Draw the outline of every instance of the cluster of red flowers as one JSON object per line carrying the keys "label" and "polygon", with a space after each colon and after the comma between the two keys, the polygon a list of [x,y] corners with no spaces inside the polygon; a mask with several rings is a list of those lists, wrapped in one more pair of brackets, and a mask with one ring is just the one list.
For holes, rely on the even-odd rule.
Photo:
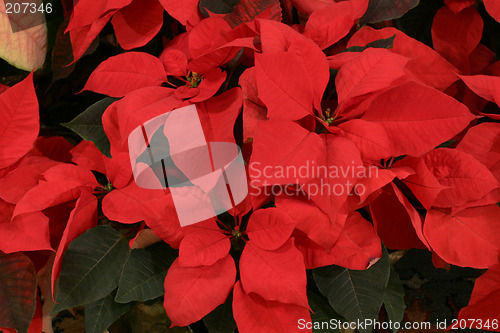
{"label": "cluster of red flowers", "polygon": [[[179,252],[164,279],[164,307],[174,326],[184,326],[197,322],[231,297],[234,316],[239,332],[295,332],[299,318],[311,322],[306,270],[335,264],[353,270],[365,270],[382,258],[382,244],[391,250],[417,248],[431,250],[435,267],[460,266],[489,270],[477,280],[469,305],[460,312],[460,318],[500,318],[500,161],[500,65],[492,51],[482,44],[483,20],[471,0],[448,0],[435,16],[432,28],[433,49],[393,27],[378,29],[358,24],[371,11],[368,0],[327,1],[323,0],[241,0],[229,14],[202,13],[199,0],[109,0],[105,1],[81,0],[74,6],[68,28],[76,62],[109,20],[124,51],[143,46],[161,31],[165,10],[186,28],[166,43],[160,56],[132,50],[104,60],[92,73],[83,89],[118,98],[105,110],[100,121],[111,148],[106,155],[92,141],[83,141],[74,147],[61,137],[39,138],[38,105],[32,75],[0,94],[0,250],[5,254],[23,252],[34,265],[44,304],[57,295],[57,282],[66,250],[73,240],[98,224],[114,222],[131,225],[142,222],[131,245],[148,229]],[[239,143],[248,167],[249,196],[230,211],[231,219],[214,218],[190,226],[180,227],[170,191],[143,189],[135,184],[129,159],[128,135],[136,128],[156,116],[195,103],[207,141]],[[42,324],[42,306],[26,295],[22,308],[35,315],[30,328],[35,332]],[[500,2],[483,0],[490,15],[500,21]],[[298,177],[268,171],[301,169],[312,171]],[[334,193],[317,189],[334,189],[337,184],[350,184],[346,190]],[[304,24],[292,24],[292,8]],[[19,328],[18,322],[0,322],[0,326]],[[235,123],[241,127],[241,137],[236,137]],[[278,186],[288,191],[263,191]],[[312,168],[342,172],[314,172]]]}

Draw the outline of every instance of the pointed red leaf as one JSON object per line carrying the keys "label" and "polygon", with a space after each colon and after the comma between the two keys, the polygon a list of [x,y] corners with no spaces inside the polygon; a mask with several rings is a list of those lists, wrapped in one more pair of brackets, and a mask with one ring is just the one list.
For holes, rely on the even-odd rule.
{"label": "pointed red leaf", "polygon": [[[321,139],[317,134],[309,132],[295,123],[289,121],[274,119],[275,120],[261,121],[258,122],[254,138],[253,151],[249,166],[249,173],[252,180],[251,187],[262,187],[267,185],[282,184],[280,185],[303,183],[313,177],[311,171],[313,164],[324,151],[324,145]],[[306,168],[304,175],[298,174],[299,167]],[[296,171],[288,173],[284,171],[288,167]]]}
{"label": "pointed red leaf", "polygon": [[230,292],[234,284],[236,276],[236,269],[233,258],[229,254],[214,264],[209,266],[189,267],[180,267],[178,258],[169,269],[164,283],[165,289],[164,307],[168,316],[172,322],[172,326],[186,326],[199,320],[209,313],[219,305],[224,303]]}
{"label": "pointed red leaf", "polygon": [[481,40],[483,31],[483,22],[481,17],[477,10],[473,7],[466,8],[456,15],[449,7],[444,6],[435,14],[432,29],[433,48],[445,58],[457,67],[461,68],[468,59],[469,55],[473,52]]}
{"label": "pointed red leaf", "polygon": [[405,67],[410,59],[394,53],[386,49],[372,48],[368,48],[357,57],[343,65],[340,69],[335,79],[339,106],[344,109],[349,106],[342,103],[349,103],[349,100],[373,92],[389,88],[397,80],[402,78],[407,75]]}
{"label": "pointed red leaf", "polygon": [[429,209],[431,208],[435,201],[437,196],[442,190],[448,188],[445,186],[440,184],[438,180],[430,170],[426,164],[423,158],[415,158],[407,157],[395,163],[394,166],[404,166],[412,168],[415,172],[407,177],[403,181],[405,184],[422,204],[424,208]]}
{"label": "pointed red leaf", "polygon": [[[307,69],[298,56],[292,53],[284,52],[279,52],[270,54],[257,54],[255,58],[256,66],[256,75],[259,97],[268,108],[268,118],[282,118],[292,120],[296,120],[313,113],[313,109],[314,97],[311,82],[307,73]],[[291,68],[295,69],[292,71],[288,70]]]}
{"label": "pointed red leaf", "polygon": [[159,1],[165,9],[170,15],[181,23],[181,24],[186,25],[188,20],[198,9],[198,0],[180,0],[176,1],[166,0],[159,0]]}
{"label": "pointed red leaf", "polygon": [[500,253],[500,225],[497,223],[500,218],[500,208],[496,204],[487,206],[471,208],[461,211],[455,214],[449,214],[443,211],[431,209],[427,213],[424,224],[424,234],[432,249],[442,258],[447,262],[454,265],[478,268],[488,268],[497,264]]}
{"label": "pointed red leaf", "polygon": [[306,290],[306,275],[304,261],[301,252],[296,249],[292,238],[287,243],[278,249],[273,251],[262,250],[250,242],[246,244],[240,259],[240,273],[242,284],[245,289],[248,293],[255,293],[269,301],[278,301],[284,303],[289,303],[307,307],[308,305]]}
{"label": "pointed red leaf", "polygon": [[490,168],[500,160],[500,124],[496,123],[483,123],[469,129],[464,137],[457,146],[456,149],[460,150],[473,156],[487,167]]}
{"label": "pointed red leaf", "polygon": [[364,219],[357,211],[348,216],[343,229],[335,245],[328,251],[304,237],[297,237],[297,247],[303,253],[307,269],[315,268],[330,265],[336,265],[355,270],[362,270],[366,269],[379,259],[382,255],[382,249],[380,239],[371,223]]}
{"label": "pointed red leaf", "polygon": [[[233,300],[233,309],[234,317],[238,326],[238,331],[242,333],[250,333],[261,332],[272,333],[293,332],[297,331],[299,320],[303,319],[305,323],[311,321],[309,312],[307,308],[293,304],[286,304],[278,302],[268,301],[256,294],[250,292],[246,293],[243,289],[240,280],[234,285]],[[311,332],[311,329],[300,330],[306,332]]]}
{"label": "pointed red leaf", "polygon": [[49,223],[49,218],[40,212],[29,213],[18,216],[11,220],[14,206],[6,203],[0,199],[0,237],[3,241],[0,245],[0,251],[7,253],[22,251],[52,250],[50,242]]}
{"label": "pointed red leaf", "polygon": [[166,73],[163,64],[158,58],[143,52],[129,52],[108,58],[97,67],[90,76],[83,90],[89,90],[114,97],[121,97],[132,91],[145,87],[158,86],[162,84],[166,79]]}
{"label": "pointed red leaf", "polygon": [[440,90],[444,90],[457,80],[456,68],[444,59],[444,58],[431,48],[420,42],[408,36],[401,31],[395,28],[387,28],[376,30],[370,27],[364,27],[356,32],[349,41],[347,47],[356,46],[364,46],[371,42],[392,37],[396,34],[391,51],[411,59],[406,68],[425,83]]}
{"label": "pointed red leaf", "polygon": [[39,131],[39,125],[38,102],[33,84],[33,74],[31,73],[22,81],[1,94],[0,97],[0,127],[0,169],[8,167],[17,161],[31,149]]}
{"label": "pointed red leaf", "polygon": [[494,324],[498,319],[500,312],[500,264],[497,264],[481,276],[476,279],[468,306],[461,309],[458,318],[459,322],[463,322],[470,323],[468,327],[486,330],[498,331],[498,327]]}
{"label": "pointed red leaf", "polygon": [[445,4],[455,13],[457,14],[463,9],[473,5],[478,1],[476,0],[445,0]]}
{"label": "pointed red leaf", "polygon": [[391,249],[427,248],[424,244],[425,240],[422,233],[422,219],[420,215],[394,185],[392,184],[385,187],[383,192],[374,201],[370,203],[370,210],[376,230],[384,245]]}
{"label": "pointed red leaf", "polygon": [[474,117],[470,112],[467,107],[454,99],[432,88],[412,82],[388,90],[377,97],[367,106],[367,110],[362,117],[363,120],[375,122],[381,125],[385,130],[390,140],[397,144],[393,144],[392,156],[406,155],[419,156],[424,154],[440,144],[452,138],[466,127]]}
{"label": "pointed red leaf", "polygon": [[[332,45],[348,34],[354,24],[356,19],[360,17],[359,14],[363,10],[357,7],[362,3],[359,1],[341,1],[343,2],[334,3],[328,6],[329,7],[320,8],[313,12],[307,21],[304,32],[304,35],[317,43],[322,50]],[[364,5],[368,5],[368,1],[363,1]]]}
{"label": "pointed red leaf", "polygon": [[241,86],[243,95],[243,138],[245,143],[246,141],[253,138],[259,120],[266,120],[267,116],[267,110],[263,102],[259,99],[258,94],[255,73],[255,66],[246,70],[240,75],[239,84]]}
{"label": "pointed red leaf", "polygon": [[27,191],[36,186],[41,178],[40,174],[59,163],[45,157],[31,156],[26,156],[15,169],[8,173],[0,179],[0,198],[10,203],[16,204],[24,195]]}
{"label": "pointed red leaf", "polygon": [[160,30],[163,24],[163,16],[164,10],[158,0],[143,0],[139,1],[133,1],[127,6],[121,9],[115,14],[111,20],[115,33],[117,39],[120,45],[123,49],[128,50],[143,46],[151,40]]}
{"label": "pointed red leaf", "polygon": [[488,13],[498,22],[500,22],[500,4],[498,1],[492,0],[484,0],[484,5]]}
{"label": "pointed red leaf", "polygon": [[267,250],[275,250],[282,246],[290,237],[297,223],[288,215],[281,210],[276,208],[269,208],[267,209],[259,209],[252,214],[248,222],[246,232],[251,242],[262,249]]}
{"label": "pointed red leaf", "polygon": [[330,231],[331,225],[330,218],[309,200],[295,196],[287,196],[283,195],[276,198],[275,202],[277,207],[294,219],[297,223],[296,228],[304,233],[312,240],[323,247],[328,250],[334,245],[337,235]]}
{"label": "pointed red leaf", "polygon": [[97,198],[88,191],[82,191],[80,198],[76,202],[75,207],[71,212],[59,244],[57,250],[52,268],[51,281],[51,285],[52,293],[54,293],[54,284],[59,275],[64,252],[66,251],[70,242],[89,229],[97,225]]}
{"label": "pointed red leaf", "polygon": [[425,164],[437,179],[440,184],[447,187],[439,192],[433,205],[440,207],[450,207],[463,205],[469,201],[476,200],[482,197],[500,185],[492,173],[481,163],[472,156],[455,149],[450,149],[440,148],[432,151],[424,157]]}
{"label": "pointed red leaf", "polygon": [[201,229],[200,232],[192,233],[187,234],[182,240],[179,249],[179,265],[183,267],[192,267],[215,264],[218,260],[224,257],[228,254],[231,247],[231,243],[229,237],[218,230],[209,230]]}
{"label": "pointed red leaf", "polygon": [[500,77],[495,76],[483,75],[475,75],[473,76],[459,76],[469,88],[475,93],[479,96],[500,106]]}

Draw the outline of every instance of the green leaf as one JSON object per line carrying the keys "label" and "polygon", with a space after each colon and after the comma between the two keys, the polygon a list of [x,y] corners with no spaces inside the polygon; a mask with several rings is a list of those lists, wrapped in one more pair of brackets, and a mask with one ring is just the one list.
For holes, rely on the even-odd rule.
{"label": "green leaf", "polygon": [[177,256],[177,252],[164,242],[160,242],[143,249],[133,249],[120,278],[118,291],[115,300],[121,303],[126,303],[132,301],[145,301],[164,295],[164,282],[168,269],[171,265]]}
{"label": "green leaf", "polygon": [[85,232],[70,243],[63,259],[60,276],[59,288],[53,313],[66,309],[93,302],[105,297],[118,286],[118,282],[124,265],[130,253],[130,248],[126,240],[119,232],[108,226],[97,226]]}
{"label": "green leaf", "polygon": [[235,331],[236,327],[235,321],[233,317],[232,306],[232,301],[233,297],[231,293],[227,299],[225,303],[220,305],[210,313],[202,319],[205,325],[209,333],[230,333]]}
{"label": "green leaf", "polygon": [[[313,333],[323,333],[331,332],[329,333],[341,332],[338,328],[334,329],[329,326],[330,322],[332,319],[338,324],[342,319],[331,307],[326,300],[324,300],[322,296],[317,293],[312,291],[308,291],[308,295],[309,305],[311,309],[311,318],[313,325]],[[328,327],[324,327],[327,325],[322,323],[328,323]]]}
{"label": "green leaf", "polygon": [[70,122],[61,124],[70,129],[87,141],[92,141],[99,150],[106,156],[111,157],[110,152],[110,143],[103,129],[102,122],[102,116],[105,110],[114,102],[118,100],[117,98],[107,97],[92,105]]}
{"label": "green leaf", "polygon": [[385,39],[380,39],[369,43],[365,46],[354,46],[347,48],[340,52],[362,52],[367,49],[370,48],[382,48],[389,49],[393,47],[393,45],[396,35],[394,35],[390,37]]}
{"label": "green leaf", "polygon": [[118,318],[129,310],[133,308],[135,302],[132,302],[124,304],[115,302],[114,299],[116,295],[116,290],[103,298],[88,304],[84,306],[85,316],[85,323],[86,333],[101,333],[107,330],[108,327]]}
{"label": "green leaf", "polygon": [[209,13],[224,14],[231,13],[236,5],[238,4],[240,0],[200,0],[199,5],[200,12],[206,17],[210,17]]}
{"label": "green leaf", "polygon": [[32,318],[35,312],[36,302],[37,280],[34,266],[29,258],[20,252],[9,254],[5,254],[0,251],[0,327],[5,327],[14,328],[20,333],[27,332]]}
{"label": "green leaf", "polygon": [[419,0],[370,0],[369,3],[368,8],[363,17],[359,21],[359,25],[364,25],[368,23],[375,23],[388,20],[396,19],[401,17],[410,10],[415,7],[419,4]]}
{"label": "green leaf", "polygon": [[[367,319],[376,319],[378,315],[385,296],[385,290],[388,283],[390,272],[390,264],[388,255],[386,250],[384,249],[383,257],[369,269],[360,271],[352,270],[337,266],[331,266],[321,267],[313,270],[314,279],[321,293],[326,296],[330,304],[336,312],[350,321],[354,322],[358,320],[363,321]],[[361,330],[361,332],[370,332],[369,326]]]}
{"label": "green leaf", "polygon": [[403,319],[405,307],[404,294],[404,290],[398,275],[394,268],[391,265],[390,271],[390,275],[383,302],[389,318],[392,322],[396,322],[400,323]]}

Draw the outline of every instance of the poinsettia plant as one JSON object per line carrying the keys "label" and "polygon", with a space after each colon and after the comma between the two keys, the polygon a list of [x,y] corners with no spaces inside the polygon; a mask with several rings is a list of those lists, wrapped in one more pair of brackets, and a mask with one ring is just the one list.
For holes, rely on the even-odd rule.
{"label": "poinsettia plant", "polygon": [[[416,249],[429,254],[435,271],[451,272],[457,267],[474,268],[475,285],[469,300],[454,312],[455,327],[500,331],[500,64],[499,60],[500,2],[493,0],[447,0],[440,2],[387,0],[233,0],[112,0],[60,1],[49,11],[23,14],[44,16],[46,20],[31,28],[7,14],[7,1],[0,7],[3,23],[0,53],[10,81],[0,87],[0,323],[2,332],[53,332],[53,319],[83,308],[86,332],[121,331],[111,326],[143,306],[161,303],[167,318],[161,331],[178,326],[201,332],[311,332],[336,331],[348,327],[371,333],[377,320],[394,323],[394,332],[411,318],[405,314],[405,293],[396,266],[399,259]],[[218,152],[214,143],[233,148]],[[423,26],[415,23],[415,17],[425,17]],[[239,157],[243,173],[235,173]],[[19,34],[11,26],[23,26]],[[12,70],[11,65],[30,72]]]}

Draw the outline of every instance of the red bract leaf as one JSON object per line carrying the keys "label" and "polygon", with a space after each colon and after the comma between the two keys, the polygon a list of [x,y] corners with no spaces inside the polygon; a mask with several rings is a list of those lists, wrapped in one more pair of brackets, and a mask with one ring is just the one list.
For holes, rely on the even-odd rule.
{"label": "red bract leaf", "polygon": [[334,3],[324,8],[320,8],[313,12],[309,18],[305,26],[304,35],[317,43],[322,50],[332,45],[337,42],[342,38],[347,35],[357,19],[356,14],[359,10],[354,6],[358,3],[351,1],[341,1],[343,2]]}
{"label": "red bract leaf", "polygon": [[461,309],[457,320],[462,323],[464,319],[469,324],[467,327],[485,330],[498,331],[498,327],[492,326],[490,324],[485,326],[483,323],[494,323],[498,318],[500,311],[500,264],[497,264],[481,276],[476,279],[472,293],[469,302],[468,306]]}
{"label": "red bract leaf", "polygon": [[254,67],[248,69],[240,76],[239,83],[242,89],[243,97],[243,138],[244,142],[253,138],[257,126],[258,120],[266,120],[267,109],[258,96],[255,69]]}
{"label": "red bract leaf", "polygon": [[335,85],[337,90],[339,109],[344,110],[355,104],[355,98],[371,93],[389,88],[397,81],[402,84],[402,78],[407,75],[405,67],[410,59],[391,52],[389,50],[376,48],[369,48],[362,52],[359,56],[343,65],[340,69],[335,79]]}
{"label": "red bract leaf", "polygon": [[142,205],[144,201],[148,201],[156,198],[162,195],[161,190],[152,190],[144,189],[136,185],[137,184],[133,181],[126,186],[112,191],[105,196],[102,202],[102,209],[104,214],[108,219],[128,224],[131,223],[136,223],[144,219],[144,214],[142,210]]}
{"label": "red bract leaf", "polygon": [[405,184],[422,204],[424,208],[429,209],[431,208],[435,201],[437,196],[442,190],[448,188],[445,186],[440,184],[438,180],[426,165],[423,158],[415,158],[407,157],[397,162],[393,166],[406,166],[411,168],[416,172],[410,175],[403,180]]}
{"label": "red bract leaf", "polygon": [[337,235],[330,231],[331,223],[327,215],[311,202],[303,198],[293,196],[293,197],[283,195],[276,198],[276,206],[291,217],[296,221],[296,229],[301,231],[307,235],[312,240],[323,247],[328,250],[334,245]]}
{"label": "red bract leaf", "polygon": [[367,160],[377,161],[391,156],[393,149],[393,144],[383,126],[377,123],[372,122],[359,119],[355,119],[346,122],[339,125],[339,128],[343,130],[342,134],[356,145],[363,157]]}
{"label": "red bract leaf", "polygon": [[183,267],[192,267],[215,264],[218,260],[226,256],[229,252],[231,245],[229,237],[220,232],[214,222],[214,230],[200,228],[199,232],[187,234],[181,242],[179,249],[179,265]]}
{"label": "red bract leaf", "polygon": [[[270,333],[293,332],[297,331],[297,324],[301,318],[306,322],[310,322],[310,315],[307,308],[293,304],[286,304],[278,302],[268,301],[256,294],[250,292],[246,293],[243,289],[240,280],[234,285],[233,298],[233,311],[239,332],[244,333],[266,332]],[[304,332],[311,332],[311,329],[305,329]]]}
{"label": "red bract leaf", "polygon": [[477,160],[484,164],[489,169],[499,161],[500,161],[500,124],[496,123],[483,123],[469,129],[464,137],[457,146],[456,149],[474,156]]}
{"label": "red bract leaf", "polygon": [[432,37],[434,49],[440,53],[444,57],[458,68],[462,68],[468,60],[469,56],[477,46],[482,38],[483,26],[483,22],[481,16],[474,7],[470,7],[463,10],[457,14],[453,13],[449,7],[444,6],[435,15],[432,27]]}
{"label": "red bract leaf", "polygon": [[270,20],[281,21],[281,9],[279,0],[240,0],[234,8],[232,12],[224,16],[224,18],[230,25],[233,28],[239,25],[244,22],[248,22],[258,17],[262,14],[267,13],[267,14],[264,18]]}
{"label": "red bract leaf", "polygon": [[80,194],[82,188],[86,188],[93,189],[99,185],[91,171],[87,169],[78,166],[67,164],[59,164],[47,170],[43,175],[46,181],[40,181],[39,184],[27,192],[17,204],[13,215],[15,216],[26,213],[33,212],[38,212],[51,207],[76,199]]}
{"label": "red bract leaf", "polygon": [[32,148],[39,131],[39,126],[38,103],[33,84],[33,74],[31,73],[21,82],[4,92],[0,96],[0,109],[2,110],[0,114],[0,169],[8,167],[17,161],[27,153]]}
{"label": "red bract leaf", "polygon": [[324,8],[336,2],[333,0],[293,0],[293,5],[301,12],[307,15],[311,14],[315,11],[319,9]]}
{"label": "red bract leaf", "polygon": [[433,206],[446,207],[460,206],[470,201],[479,199],[494,189],[498,187],[498,182],[491,172],[481,163],[472,156],[455,149],[450,149],[441,148],[432,151],[424,157],[425,164],[438,180],[440,184],[447,187],[438,193]]}
{"label": "red bract leaf", "polygon": [[106,25],[113,15],[117,10],[112,10],[114,11],[109,12],[104,16],[98,19],[90,25],[84,27],[72,29],[69,33],[73,50],[73,61],[71,64],[75,62],[82,57],[89,48],[93,42],[97,37],[101,31]]}
{"label": "red bract leaf", "polygon": [[367,169],[366,174],[369,176],[359,179],[356,189],[349,199],[354,200],[359,199],[355,204],[356,209],[368,204],[380,194],[382,188],[386,185],[392,182],[395,178],[404,179],[415,173],[411,168],[405,167],[393,167],[390,169],[377,168],[371,165],[364,167]]}
{"label": "red bract leaf", "polygon": [[44,172],[43,176],[47,181],[52,182],[64,182],[67,184],[74,184],[74,186],[83,186],[93,188],[99,185],[91,171],[85,168],[77,166],[70,164],[59,164]]}
{"label": "red bract leaf", "polygon": [[55,161],[66,163],[68,163],[71,161],[71,157],[70,150],[75,146],[67,141],[64,137],[54,136],[52,137],[38,137],[34,143],[35,149],[41,153],[44,156]]}
{"label": "red bract leaf", "polygon": [[172,48],[168,48],[163,51],[160,55],[159,59],[163,62],[167,75],[178,76],[182,76],[186,75],[187,71],[187,63],[188,63],[186,55],[181,51],[177,49]]}
{"label": "red bract leaf", "polygon": [[426,242],[422,232],[422,218],[412,205],[408,201],[395,185],[392,184],[385,187],[383,192],[370,204],[370,212],[372,216],[375,228],[384,245],[391,249],[396,249],[427,248],[422,241]]}
{"label": "red bract leaf", "polygon": [[236,120],[241,110],[243,96],[240,88],[236,87],[227,91],[200,104],[197,104],[198,108],[198,113],[205,135],[206,140],[209,142],[234,142],[233,128]]}
{"label": "red bract leaf", "polygon": [[36,308],[36,303],[37,283],[35,269],[30,259],[21,253],[8,254],[0,253],[0,327],[4,327],[15,328],[17,332],[27,332]]}
{"label": "red bract leaf", "polygon": [[295,248],[293,238],[277,250],[271,251],[263,250],[255,246],[250,242],[246,244],[240,259],[240,270],[241,282],[247,293],[256,293],[266,300],[294,304],[306,307],[308,306],[306,291],[306,275],[304,261],[301,252]]}
{"label": "red bract leaf", "polygon": [[469,88],[475,93],[479,96],[500,106],[500,77],[495,76],[481,75],[476,75],[474,76],[459,76]]}
{"label": "red bract leaf", "polygon": [[82,28],[86,26],[91,25],[97,20],[102,17],[106,14],[113,10],[117,10],[130,4],[133,0],[106,0],[96,3],[90,0],[79,0],[74,7],[70,22],[66,31],[70,31],[78,28]]}
{"label": "red bract leaf", "polygon": [[382,255],[382,251],[381,242],[370,222],[366,221],[359,213],[355,212],[347,218],[344,228],[333,248],[326,250],[307,238],[297,235],[296,242],[296,246],[303,254],[307,269],[311,269],[324,266],[333,265],[338,265],[349,269],[360,270],[366,269],[379,259]]}
{"label": "red bract leaf", "polygon": [[500,4],[498,1],[492,0],[484,0],[484,5],[487,11],[496,21],[500,22]]}
{"label": "red bract leaf", "polygon": [[148,87],[132,92],[122,99],[112,104],[104,113],[102,119],[103,127],[111,145],[111,155],[115,156],[120,153],[128,152],[128,137],[133,130],[148,120],[172,110],[182,104],[178,99],[172,96],[174,90],[168,88],[158,87]]}
{"label": "red bract leaf", "polygon": [[128,50],[145,45],[159,32],[163,23],[163,16],[164,10],[158,0],[144,0],[138,1],[136,0],[120,10],[114,15],[111,21],[115,32],[116,37],[120,45],[123,49]]}
{"label": "red bract leaf", "polygon": [[20,215],[26,213],[39,212],[47,208],[59,205],[59,204],[71,201],[79,197],[81,191],[76,183],[52,182],[40,181],[39,184],[27,192],[17,204],[14,212],[14,216]]}
{"label": "red bract leaf", "polygon": [[296,55],[303,65],[307,68],[306,72],[310,80],[314,98],[314,105],[317,110],[321,110],[321,101],[326,87],[329,81],[330,77],[327,61],[324,54],[317,44],[312,41],[290,27],[279,22],[264,20],[259,20],[258,24],[261,34],[261,46],[263,54],[268,54],[276,52],[283,52],[287,51]]}
{"label": "red bract leaf", "polygon": [[[268,118],[280,118],[292,120],[296,120],[313,113],[313,107],[314,97],[311,82],[305,66],[295,54],[286,52],[279,52],[271,54],[258,54],[255,56],[257,85],[259,93],[259,97],[268,108]],[[289,68],[295,68],[291,72]]]}
{"label": "red bract leaf", "polygon": [[103,155],[95,145],[93,142],[83,140],[76,146],[71,150],[72,157],[71,161],[80,166],[95,171],[106,174],[105,160],[108,160],[109,158]]}
{"label": "red bract leaf", "polygon": [[458,102],[454,99],[434,89],[412,82],[391,89],[378,96],[366,107],[367,111],[362,117],[363,120],[376,122],[383,127],[391,141],[395,143],[392,148],[392,156],[406,155],[419,156],[424,154],[440,144],[452,138],[466,127],[474,117],[465,105]]}
{"label": "red bract leaf", "polygon": [[90,76],[83,90],[89,90],[115,97],[121,97],[132,91],[145,87],[154,86],[158,86],[166,80],[166,73],[163,64],[158,58],[143,52],[128,52],[110,58],[101,63],[93,72]]}
{"label": "red bract leaf", "polygon": [[[253,151],[249,166],[249,171],[253,186],[261,187],[267,185],[282,184],[280,185],[303,183],[313,177],[310,169],[313,165],[313,161],[317,161],[324,150],[324,145],[321,139],[317,134],[309,132],[295,123],[289,121],[274,119],[275,120],[261,121],[258,122],[254,138]],[[309,170],[304,177],[294,172],[288,174],[284,171],[287,167],[292,168],[297,171],[301,167]]]}
{"label": "red bract leaf", "polygon": [[87,191],[82,191],[80,198],[77,201],[75,207],[70,214],[67,224],[60,241],[53,264],[51,278],[51,285],[52,293],[54,293],[54,285],[55,281],[58,277],[60,272],[63,254],[67,249],[70,242],[87,230],[97,225],[97,198]]}
{"label": "red bract leaf", "polygon": [[159,1],[168,13],[182,24],[185,25],[189,19],[198,9],[198,0],[181,0],[177,1],[165,0],[159,0]]}
{"label": "red bract leaf", "polygon": [[460,266],[465,266],[477,268],[488,268],[497,264],[500,253],[500,225],[497,223],[500,218],[500,208],[496,205],[490,205],[481,207],[469,208],[454,214],[449,214],[443,211],[431,209],[427,213],[424,224],[424,234],[432,249],[442,258],[448,263]]}
{"label": "red bract leaf", "polygon": [[41,174],[48,169],[59,163],[44,157],[28,156],[17,165],[17,167],[0,179],[0,198],[10,203],[16,204],[23,196],[26,192],[37,185],[41,177]]}
{"label": "red bract leaf", "polygon": [[195,58],[203,55],[229,42],[230,42],[230,36],[231,28],[227,22],[220,18],[207,18],[194,27],[189,34],[189,46],[190,54]]}
{"label": "red bract leaf", "polygon": [[359,171],[365,171],[360,154],[353,142],[343,137],[331,134],[322,134],[325,149],[318,163],[311,168],[315,178],[305,185],[303,189],[320,209],[327,214],[331,222],[331,231],[337,238],[341,231],[348,214],[347,209],[347,199],[356,184],[358,179],[365,176],[359,174]]}
{"label": "red bract leaf", "polygon": [[178,258],[169,269],[165,281],[165,290],[164,307],[168,316],[172,322],[172,326],[186,326],[199,320],[209,313],[219,305],[224,303],[230,292],[234,284],[236,276],[236,267],[232,258],[229,254],[212,265],[208,266],[190,267],[180,267]]}
{"label": "red bract leaf", "polygon": [[0,199],[0,236],[3,241],[0,245],[0,251],[7,253],[22,251],[53,250],[50,243],[49,220],[43,213],[39,212],[30,213],[21,215],[11,220],[14,208],[14,206],[6,203]]}
{"label": "red bract leaf", "polygon": [[347,47],[356,46],[364,46],[371,42],[382,39],[385,39],[396,35],[393,46],[390,50],[395,53],[402,55],[411,59],[406,68],[425,83],[440,90],[444,90],[457,80],[456,68],[448,62],[434,50],[422,43],[408,36],[398,29],[392,28],[387,28],[376,30],[370,27],[364,27],[355,33],[348,43]]}
{"label": "red bract leaf", "polygon": [[445,0],[445,4],[456,14],[458,14],[461,10],[470,6],[471,6],[477,2],[477,0]]}
{"label": "red bract leaf", "polygon": [[249,237],[252,244],[257,246],[265,250],[275,250],[282,246],[290,237],[297,223],[288,215],[281,210],[276,208],[269,208],[255,211],[251,216],[247,227],[246,232]]}

